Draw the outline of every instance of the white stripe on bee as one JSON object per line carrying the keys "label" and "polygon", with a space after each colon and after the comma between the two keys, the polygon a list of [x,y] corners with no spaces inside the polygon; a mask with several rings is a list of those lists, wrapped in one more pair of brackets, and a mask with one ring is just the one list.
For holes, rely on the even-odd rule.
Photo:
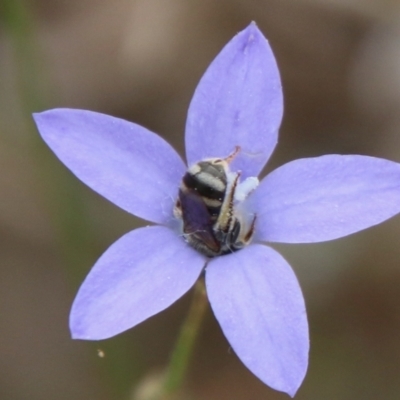
{"label": "white stripe on bee", "polygon": [[199,164],[195,164],[191,166],[188,170],[188,171],[191,175],[195,175],[199,173],[201,170],[201,166],[200,168]]}
{"label": "white stripe on bee", "polygon": [[222,201],[216,199],[212,199],[204,197],[203,196],[203,200],[206,205],[206,206],[210,207],[214,207],[216,208],[221,206],[222,202]]}
{"label": "white stripe on bee", "polygon": [[226,184],[219,179],[219,178],[215,177],[208,173],[204,172],[201,172],[196,175],[196,179],[202,183],[208,186],[217,191],[224,192],[226,188]]}

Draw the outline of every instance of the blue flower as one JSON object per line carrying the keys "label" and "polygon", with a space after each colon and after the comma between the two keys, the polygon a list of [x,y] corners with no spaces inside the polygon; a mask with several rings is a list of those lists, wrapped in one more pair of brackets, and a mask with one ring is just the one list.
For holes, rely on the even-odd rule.
{"label": "blue flower", "polygon": [[[156,225],[140,228],[126,234],[112,245],[99,259],[80,288],[73,305],[70,318],[70,326],[73,338],[93,340],[105,339],[129,329],[171,305],[191,288],[205,268],[206,286],[211,307],[227,339],[242,362],[262,381],[273,388],[294,396],[306,373],[309,347],[308,328],[304,300],[294,272],[282,256],[264,242],[305,243],[319,242],[342,237],[382,222],[400,211],[400,165],[386,160],[356,155],[330,155],[293,161],[277,169],[264,178],[256,189],[244,194],[234,205],[246,218],[255,217],[254,235],[250,245],[230,254],[209,258],[189,246],[174,213],[180,185],[188,168],[171,146],[160,137],[141,126],[112,117],[89,111],[56,108],[33,116],[44,140],[64,164],[87,185],[121,208]],[[212,63],[200,81],[189,108],[185,135],[187,160],[189,167],[205,159],[226,157],[238,146],[241,150],[230,163],[230,170],[237,174],[240,170],[242,183],[248,178],[255,179],[265,165],[276,145],[283,111],[282,89],[277,65],[268,43],[254,23],[231,40]]]}

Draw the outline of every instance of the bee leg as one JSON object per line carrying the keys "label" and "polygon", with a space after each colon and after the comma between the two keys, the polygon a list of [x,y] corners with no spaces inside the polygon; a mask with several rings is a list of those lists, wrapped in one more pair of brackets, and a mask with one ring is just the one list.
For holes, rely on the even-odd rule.
{"label": "bee leg", "polygon": [[257,216],[256,214],[255,214],[249,229],[245,235],[243,240],[245,244],[249,243],[254,233],[255,224]]}
{"label": "bee leg", "polygon": [[240,176],[240,172],[235,174],[231,173],[230,182],[228,183],[227,192],[223,203],[221,207],[220,213],[217,220],[213,226],[214,232],[220,232],[226,235],[231,228],[233,220],[234,196],[235,192]]}
{"label": "bee leg", "polygon": [[[244,235],[245,236],[240,237],[238,241],[234,243],[234,249],[237,250],[241,249],[247,245],[250,241],[251,240],[254,233],[255,224],[256,218],[257,217],[255,214],[249,229]],[[240,223],[239,226],[240,228]]]}
{"label": "bee leg", "polygon": [[182,219],[182,208],[180,199],[178,198],[174,207],[173,212],[174,217],[178,219]]}
{"label": "bee leg", "polygon": [[233,152],[223,160],[229,164],[237,155],[241,149],[241,147],[239,146],[235,146],[235,148]]}

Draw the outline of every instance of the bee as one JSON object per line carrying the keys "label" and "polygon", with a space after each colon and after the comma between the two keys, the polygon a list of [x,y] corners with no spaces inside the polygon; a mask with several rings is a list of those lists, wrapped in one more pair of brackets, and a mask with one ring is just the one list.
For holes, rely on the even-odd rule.
{"label": "bee", "polygon": [[253,191],[258,184],[258,178],[247,178],[243,183],[239,183],[241,172],[231,172],[229,165],[239,152],[241,147],[236,146],[234,151],[226,158],[215,158],[202,160],[189,168],[183,177],[179,190],[178,197],[174,210],[174,216],[182,221],[183,235],[187,243],[204,255],[211,257],[228,254],[241,249],[249,243],[253,236],[256,219],[255,215],[249,219],[239,207],[240,203]]}

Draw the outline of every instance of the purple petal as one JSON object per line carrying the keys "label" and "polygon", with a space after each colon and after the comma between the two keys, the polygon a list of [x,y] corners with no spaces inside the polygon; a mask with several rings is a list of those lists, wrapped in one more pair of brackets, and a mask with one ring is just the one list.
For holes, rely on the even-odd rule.
{"label": "purple petal", "polygon": [[377,158],[354,155],[343,156],[339,155],[328,155],[323,157],[295,160],[279,168],[266,177],[249,199],[249,207],[257,213],[256,232],[255,240],[294,243],[319,242],[339,238],[380,223],[396,214],[400,211],[400,164]]}
{"label": "purple petal", "polygon": [[179,156],[169,144],[157,135],[138,125],[113,117],[89,111],[68,109],[56,109],[33,115],[34,119],[43,138],[63,163],[80,179],[90,187],[123,209],[144,219],[158,223],[167,223],[172,217],[174,200],[177,196],[179,184],[186,168]]}
{"label": "purple petal", "polygon": [[137,229],[125,235],[112,245],[99,259],[81,286],[73,304],[70,317],[70,327],[73,338],[77,339],[98,340],[108,338],[127,330],[168,307],[177,300],[190,289],[197,279],[203,268],[206,260],[201,255],[191,248],[171,230],[165,227],[157,226]]}
{"label": "purple petal", "polygon": [[189,108],[186,130],[186,152],[189,165],[205,158],[228,156],[233,151],[235,146],[241,146],[241,152],[232,163],[232,169],[243,171],[243,177],[257,176],[270,156],[276,144],[283,111],[283,99],[279,73],[273,53],[267,41],[253,22],[229,42],[209,67],[199,83]]}
{"label": "purple petal", "polygon": [[291,268],[281,255],[269,247],[255,244],[248,247],[234,254],[213,259],[206,270],[206,283],[208,295],[213,311],[233,349],[244,364],[260,379],[272,388],[294,395],[304,378],[307,369],[309,345],[308,328],[304,300],[297,280]]}

